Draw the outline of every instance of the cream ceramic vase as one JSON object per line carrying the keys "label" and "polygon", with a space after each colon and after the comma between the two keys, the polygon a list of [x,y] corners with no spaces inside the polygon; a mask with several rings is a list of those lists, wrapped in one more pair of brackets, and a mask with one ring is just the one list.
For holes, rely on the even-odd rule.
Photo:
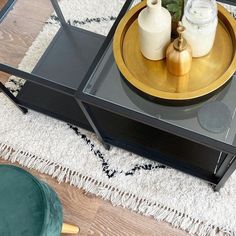
{"label": "cream ceramic vase", "polygon": [[147,7],[141,11],[138,17],[139,30],[140,44],[140,48],[142,53],[145,58],[152,60],[160,60],[165,58],[167,48],[170,43],[171,39],[171,17],[170,13],[166,9],[162,7],[161,0],[147,0]]}

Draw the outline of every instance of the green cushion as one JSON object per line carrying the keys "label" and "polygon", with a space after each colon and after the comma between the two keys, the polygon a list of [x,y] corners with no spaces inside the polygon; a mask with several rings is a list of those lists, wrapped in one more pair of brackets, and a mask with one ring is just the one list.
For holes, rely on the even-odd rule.
{"label": "green cushion", "polygon": [[62,210],[60,202],[55,192],[44,183],[40,181],[24,170],[14,166],[6,165],[0,165],[0,236],[56,236],[60,235],[62,223]]}

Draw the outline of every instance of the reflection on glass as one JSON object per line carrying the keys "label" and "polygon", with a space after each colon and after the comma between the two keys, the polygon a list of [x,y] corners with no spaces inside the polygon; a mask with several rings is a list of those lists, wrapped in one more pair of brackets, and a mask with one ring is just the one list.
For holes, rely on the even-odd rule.
{"label": "reflection on glass", "polygon": [[170,80],[175,80],[176,82],[176,88],[175,92],[178,93],[180,93],[187,92],[189,87],[189,74],[184,75],[180,76],[176,76],[168,72],[168,78],[172,79]]}
{"label": "reflection on glass", "polygon": [[[232,144],[236,146],[235,136],[236,132],[236,118],[235,120],[236,100],[236,76],[220,91],[210,97],[205,98],[201,101],[194,104],[182,106],[172,106],[166,105],[157,100],[152,100],[146,95],[135,89],[124,79],[119,71],[115,62],[112,50],[112,42],[95,72],[88,82],[84,89],[84,92],[97,98],[107,101],[112,105],[117,105],[155,119],[160,120],[173,125],[213,139],[219,141],[229,144]],[[198,115],[199,110],[206,104],[212,102],[217,102],[215,101],[224,103],[230,111],[230,119],[227,120],[225,127],[229,127],[219,133],[213,132],[204,128],[199,124]],[[189,84],[188,77],[183,77],[179,80],[173,77],[171,78],[176,80],[176,92],[181,92],[188,89]],[[207,74],[203,74],[203,78],[208,79]]]}
{"label": "reflection on glass", "polygon": [[220,133],[225,131],[229,128],[232,121],[232,115],[227,105],[221,102],[217,101],[213,102],[211,102],[204,105],[198,112],[198,119],[200,126],[210,132],[216,133]]}

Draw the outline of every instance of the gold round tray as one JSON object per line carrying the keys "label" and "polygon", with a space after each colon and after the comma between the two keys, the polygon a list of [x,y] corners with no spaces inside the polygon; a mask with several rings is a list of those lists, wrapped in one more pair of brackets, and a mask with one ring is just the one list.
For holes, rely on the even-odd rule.
{"label": "gold round tray", "polygon": [[119,24],[114,36],[113,49],[115,60],[120,71],[129,83],[142,92],[152,97],[172,101],[186,101],[191,100],[205,96],[221,88],[231,77],[236,70],[236,21],[224,7],[218,5],[218,15],[219,21],[214,45],[212,50],[207,56],[197,59],[193,59],[192,68],[188,76],[176,77],[172,75],[167,71],[165,60],[157,61],[152,61],[145,58],[141,54],[139,46],[138,23],[138,16],[141,10],[146,7],[146,1],[143,1],[130,10],[126,14]]}

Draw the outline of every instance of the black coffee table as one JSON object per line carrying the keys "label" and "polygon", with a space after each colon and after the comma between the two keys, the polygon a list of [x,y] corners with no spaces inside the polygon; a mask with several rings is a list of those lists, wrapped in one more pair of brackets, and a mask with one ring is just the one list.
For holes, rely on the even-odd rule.
{"label": "black coffee table", "polygon": [[77,100],[98,137],[107,147],[111,144],[180,170],[205,180],[214,185],[215,191],[221,187],[236,168],[236,116],[236,75],[232,77],[230,83],[219,93],[207,100],[193,105],[173,107],[165,105],[161,105],[144,97],[128,84],[120,73],[114,60],[112,45],[112,34],[109,39],[107,37],[107,47],[97,58],[96,66],[90,68],[90,72],[82,82],[76,95]]}
{"label": "black coffee table", "polygon": [[[24,113],[29,108],[74,125],[96,132],[97,136],[108,150],[111,144],[120,147],[177,169],[200,178],[214,185],[216,191],[221,187],[236,168],[235,156],[236,152],[236,120],[235,116],[236,104],[236,77],[232,78],[231,82],[220,92],[208,100],[194,105],[177,107],[172,107],[158,104],[145,98],[140,95],[124,81],[115,63],[112,51],[112,39],[118,23],[133,1],[126,1],[107,37],[74,27],[66,23],[56,0],[51,1],[62,25],[48,47],[31,73],[17,69],[8,65],[0,64],[0,70],[28,80],[15,98],[0,82],[0,88]],[[211,123],[211,115],[215,112],[218,118]],[[236,1],[226,1],[232,3],[236,5]],[[219,108],[222,112],[218,112]]]}
{"label": "black coffee table", "polygon": [[[236,153],[236,119],[235,115],[236,111],[236,76],[233,77],[231,82],[223,90],[213,97],[206,101],[193,105],[181,107],[174,107],[157,104],[142,97],[124,81],[115,63],[112,51],[112,39],[111,42],[101,58],[95,70],[92,74],[90,78],[82,83],[77,96],[78,101],[85,113],[92,126],[96,127],[97,134],[104,143],[114,145],[136,153],[164,164],[201,178],[215,185],[215,190],[219,189],[235,169],[236,165],[235,157]],[[214,120],[214,113],[218,115]]]}

